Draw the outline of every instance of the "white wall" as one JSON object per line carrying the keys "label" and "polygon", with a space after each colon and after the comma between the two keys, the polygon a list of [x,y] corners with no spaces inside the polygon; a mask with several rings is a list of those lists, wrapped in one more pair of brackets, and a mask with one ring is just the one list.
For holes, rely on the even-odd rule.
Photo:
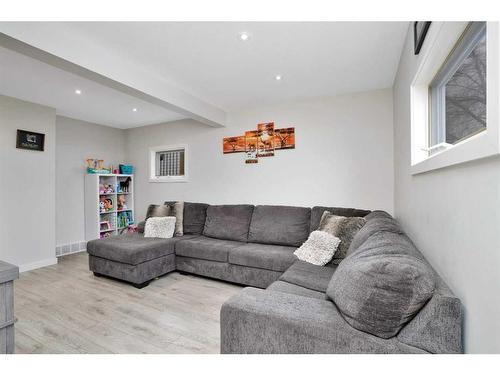
{"label": "white wall", "polygon": [[408,32],[394,88],[395,196],[395,214],[420,249],[461,300],[464,306],[465,318],[465,351],[473,353],[500,353],[500,257],[500,159],[496,157],[463,164],[417,175],[411,175],[410,170],[411,147],[410,110],[410,84],[416,72],[418,59],[413,53],[413,44],[412,33]]}
{"label": "white wall", "polygon": [[[127,130],[127,157],[136,168],[136,179],[135,183],[137,216],[140,220],[145,215],[147,204],[173,200],[200,201],[214,204],[237,203],[299,205],[307,206],[320,205],[336,205],[393,211],[393,152],[392,93],[389,89],[295,103],[229,114],[227,128],[219,129],[210,128],[191,120],[185,120]],[[244,164],[244,153],[222,155],[222,137],[242,135],[244,131],[256,128],[258,122],[275,121],[275,127],[296,127],[296,150],[277,151],[274,157],[260,159],[258,164]],[[148,183],[148,149],[152,146],[179,144],[186,143],[189,149],[189,183]]]}
{"label": "white wall", "polygon": [[86,159],[91,158],[104,159],[106,167],[109,164],[117,165],[125,161],[125,134],[123,130],[90,123],[61,116],[57,116],[56,123],[57,142],[56,147],[56,242],[58,246],[85,241],[84,200],[84,182]]}
{"label": "white wall", "polygon": [[[56,142],[55,135],[55,110],[50,108],[3,96],[0,96],[0,169],[2,173],[0,179],[0,259],[20,266],[21,271],[46,265],[56,263],[55,252],[55,148]],[[16,137],[17,129],[28,130],[45,134],[45,152],[16,149]]]}

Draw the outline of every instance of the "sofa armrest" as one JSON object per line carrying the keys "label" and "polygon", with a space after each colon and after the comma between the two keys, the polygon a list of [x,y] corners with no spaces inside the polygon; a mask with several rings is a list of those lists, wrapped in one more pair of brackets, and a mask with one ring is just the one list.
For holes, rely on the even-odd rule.
{"label": "sofa armrest", "polygon": [[332,301],[309,298],[280,292],[250,288],[245,288],[241,292],[224,303],[221,309],[221,353],[427,353],[422,350],[399,342],[396,338],[382,339],[355,329],[345,321]]}
{"label": "sofa armrest", "polygon": [[145,225],[146,221],[142,221],[137,224],[137,229],[138,233],[144,233],[145,229]]}

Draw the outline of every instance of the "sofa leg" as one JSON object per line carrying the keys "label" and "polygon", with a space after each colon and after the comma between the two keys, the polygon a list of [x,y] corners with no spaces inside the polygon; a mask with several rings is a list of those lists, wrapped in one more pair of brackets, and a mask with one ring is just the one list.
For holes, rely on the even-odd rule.
{"label": "sofa leg", "polygon": [[141,289],[149,285],[150,283],[150,281],[146,281],[146,282],[138,284],[134,283],[132,283],[133,286],[138,289]]}

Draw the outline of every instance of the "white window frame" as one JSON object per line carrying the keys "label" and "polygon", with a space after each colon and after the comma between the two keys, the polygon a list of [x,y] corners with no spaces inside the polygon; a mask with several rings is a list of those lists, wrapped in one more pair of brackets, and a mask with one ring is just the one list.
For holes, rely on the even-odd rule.
{"label": "white window frame", "polygon": [[411,107],[411,170],[413,175],[500,154],[499,105],[499,47],[498,22],[487,22],[486,40],[487,46],[487,129],[456,144],[441,147],[439,151],[429,155],[430,87],[432,82],[467,27],[469,22],[432,22],[426,40],[416,62],[417,70],[410,87]]}
{"label": "white window frame", "polygon": [[[149,182],[165,182],[169,183],[184,182],[188,182],[188,162],[189,158],[188,153],[188,148],[186,144],[176,144],[178,145],[157,146],[149,148],[149,167],[150,171],[149,176]],[[180,150],[178,149],[184,149],[184,176],[156,176],[156,152]]]}

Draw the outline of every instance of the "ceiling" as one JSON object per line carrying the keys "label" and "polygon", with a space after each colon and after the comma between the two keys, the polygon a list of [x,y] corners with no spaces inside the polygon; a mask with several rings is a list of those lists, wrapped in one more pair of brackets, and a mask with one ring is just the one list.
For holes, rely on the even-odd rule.
{"label": "ceiling", "polygon": [[[299,99],[391,87],[393,83],[408,26],[407,22],[256,22],[246,23],[222,22],[127,22],[114,23],[98,22],[94,23],[72,23],[75,31],[135,62],[149,68],[193,94],[227,111]],[[239,32],[248,32],[251,36],[246,42],[240,41]],[[276,74],[281,74],[284,78],[278,83],[274,78]]]}
{"label": "ceiling", "polygon": [[[91,22],[59,23],[43,23],[43,28],[86,43],[80,43],[77,47],[94,46],[159,78],[163,82],[180,88],[190,95],[227,112],[297,100],[392,87],[409,22],[135,22]],[[0,69],[10,72],[1,76],[0,93],[53,106],[62,114],[120,127],[129,127],[187,117],[146,102],[138,103],[138,99],[90,81],[79,81],[77,76],[6,50],[0,50]],[[76,97],[73,93],[75,85],[84,87],[84,95]],[[241,32],[247,32],[251,37],[245,42],[238,37]],[[140,111],[131,114],[131,107],[141,107]],[[275,78],[277,73],[283,77],[279,82]]]}
{"label": "ceiling", "polygon": [[[90,80],[54,67],[16,52],[0,47],[0,94],[51,107],[57,109],[57,114],[93,123],[102,124],[122,129],[181,119],[185,117],[179,114],[141,100]],[[81,95],[76,94],[74,90],[81,90]],[[132,108],[138,109],[135,113]]]}

